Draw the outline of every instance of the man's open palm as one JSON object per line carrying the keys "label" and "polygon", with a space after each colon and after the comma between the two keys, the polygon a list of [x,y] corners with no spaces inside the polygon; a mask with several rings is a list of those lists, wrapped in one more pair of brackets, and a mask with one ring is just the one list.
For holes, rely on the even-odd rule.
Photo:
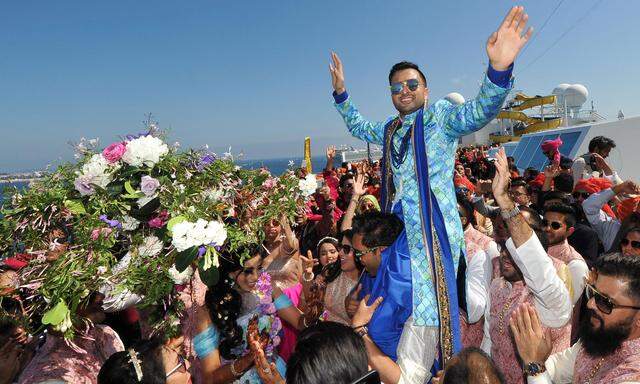
{"label": "man's open palm", "polygon": [[497,70],[506,70],[514,61],[517,56],[532,34],[533,28],[526,29],[528,16],[524,11],[524,7],[517,6],[512,8],[503,21],[499,28],[488,38],[486,50],[492,67]]}
{"label": "man's open palm", "polygon": [[331,55],[332,59],[332,63],[330,65],[330,71],[332,79],[332,83],[333,87],[337,94],[342,94],[345,90],[344,77],[343,66],[341,60],[335,52],[332,52]]}

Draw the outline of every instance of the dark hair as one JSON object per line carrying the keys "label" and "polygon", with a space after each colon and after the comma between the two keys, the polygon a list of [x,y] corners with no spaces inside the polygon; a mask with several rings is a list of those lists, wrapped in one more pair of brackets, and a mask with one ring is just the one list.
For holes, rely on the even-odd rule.
{"label": "dark hair", "polygon": [[389,84],[391,84],[393,76],[396,72],[408,69],[413,69],[417,71],[420,75],[422,79],[426,88],[427,84],[427,83],[425,75],[422,72],[417,65],[411,62],[405,61],[404,61],[394,64],[389,73],[389,78],[388,76]]}
{"label": "dark hair", "polygon": [[526,168],[524,173],[527,174],[528,174],[528,177],[524,180],[528,182],[534,179],[538,176],[540,172],[535,168],[531,167],[527,167],[529,168]]}
{"label": "dark hair", "polygon": [[476,219],[474,213],[474,209],[472,203],[462,193],[456,193],[456,196],[457,202],[464,210],[466,212],[465,217],[466,217],[468,222],[472,225],[477,225]]}
{"label": "dark hair", "polygon": [[165,371],[162,356],[162,345],[159,339],[152,339],[140,341],[131,348],[136,352],[141,363],[142,375],[142,381],[138,381],[134,367],[130,360],[130,356],[127,350],[114,353],[106,360],[99,371],[97,380],[98,384],[166,384]]}
{"label": "dark hair", "polygon": [[353,218],[352,227],[354,235],[359,234],[363,236],[362,242],[366,247],[389,246],[393,243],[404,228],[404,224],[398,217],[391,213],[385,213],[372,211],[366,213],[357,215]]}
{"label": "dark hair", "polygon": [[615,148],[616,146],[615,142],[611,139],[603,136],[597,136],[593,138],[592,138],[590,142],[589,141],[588,150],[589,152],[593,152],[598,149],[600,149]]}
{"label": "dark hair", "polygon": [[573,192],[574,183],[573,176],[567,173],[561,173],[553,178],[554,186],[555,190],[561,192],[569,193],[569,194]]}
{"label": "dark hair", "polygon": [[242,296],[237,290],[233,288],[235,281],[228,276],[230,273],[238,271],[242,269],[240,262],[240,255],[247,255],[253,257],[258,256],[262,258],[266,257],[266,252],[262,246],[258,245],[249,245],[251,246],[240,247],[232,253],[226,251],[222,251],[219,257],[220,266],[219,269],[219,279],[216,285],[207,290],[205,301],[212,323],[217,329],[221,337],[218,349],[222,357],[228,360],[233,360],[239,356],[231,352],[243,343],[243,329],[236,323],[241,310],[242,304]]}
{"label": "dark hair", "polygon": [[622,222],[611,247],[607,252],[620,252],[621,248],[620,241],[626,237],[631,230],[636,227],[640,227],[640,213],[634,211],[625,218]]}
{"label": "dark hair", "polygon": [[528,222],[528,223],[534,230],[537,229],[542,229],[542,219],[537,211],[529,207],[523,206],[522,206],[518,208],[522,212],[527,212],[531,218]]}
{"label": "dark hair", "polygon": [[482,380],[487,374],[494,377],[501,384],[506,384],[506,381],[501,371],[496,366],[490,356],[480,349],[476,347],[467,347],[451,359],[449,364],[446,366],[443,384],[477,383],[485,381]]}
{"label": "dark hair", "polygon": [[351,240],[353,236],[353,232],[351,228],[345,230],[340,233],[340,241],[344,238],[346,237],[347,239]]}
{"label": "dark hair", "polygon": [[348,384],[358,379],[368,372],[368,360],[364,341],[349,327],[332,321],[324,321],[306,329],[300,333],[294,351],[287,364],[286,384],[308,384],[325,383]]}
{"label": "dark hair", "polygon": [[634,256],[624,256],[620,253],[611,253],[603,256],[598,259],[595,266],[598,274],[625,279],[628,280],[628,286],[627,291],[628,295],[639,301],[640,299],[640,257]]}
{"label": "dark hair", "polygon": [[344,188],[346,181],[351,180],[354,178],[353,174],[349,173],[346,173],[340,177],[339,183],[339,187],[342,189],[344,189]]}
{"label": "dark hair", "polygon": [[564,217],[564,221],[567,227],[568,228],[575,227],[576,223],[576,217],[574,209],[570,206],[565,204],[559,203],[553,203],[546,208],[545,212],[553,212],[562,214]]}
{"label": "dark hair", "polygon": [[542,202],[541,200],[539,205],[544,205],[544,203],[550,200],[560,200],[564,204],[572,204],[573,202],[572,197],[569,193],[558,191],[548,191],[547,193],[543,194],[543,200]]}

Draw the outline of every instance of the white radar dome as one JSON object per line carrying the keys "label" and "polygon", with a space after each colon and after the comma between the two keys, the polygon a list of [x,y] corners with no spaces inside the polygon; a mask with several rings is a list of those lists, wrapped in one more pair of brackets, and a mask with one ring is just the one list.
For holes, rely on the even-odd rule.
{"label": "white radar dome", "polygon": [[557,96],[556,97],[558,106],[559,105],[564,105],[564,96],[566,89],[570,87],[570,84],[564,83],[558,85],[553,89],[552,94]]}
{"label": "white radar dome", "polygon": [[443,98],[446,100],[450,102],[455,105],[459,105],[464,103],[465,101],[464,97],[460,94],[456,92],[453,92],[448,94]]}
{"label": "white radar dome", "polygon": [[573,84],[566,89],[564,95],[565,100],[567,107],[573,107],[573,108],[582,106],[586,101],[589,93],[587,89],[584,85],[578,84]]}

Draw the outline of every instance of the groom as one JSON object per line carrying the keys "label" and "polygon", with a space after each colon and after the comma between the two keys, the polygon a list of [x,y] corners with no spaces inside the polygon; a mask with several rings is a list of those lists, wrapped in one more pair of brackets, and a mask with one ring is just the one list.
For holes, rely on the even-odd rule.
{"label": "groom", "polygon": [[[511,74],[514,60],[531,35],[532,29],[526,29],[527,17],[523,7],[513,7],[498,29],[489,37],[486,47],[489,60],[489,67],[477,97],[461,105],[454,105],[444,99],[428,105],[429,90],[425,76],[415,64],[404,61],[393,65],[389,75],[391,101],[399,113],[383,122],[369,122],[361,116],[345,89],[343,66],[337,54],[333,53],[330,67],[336,107],[352,135],[365,141],[383,146],[381,206],[385,212],[393,212],[405,222],[405,232],[394,245],[384,252],[391,252],[381,266],[371,293],[371,302],[380,295],[385,298],[369,323],[369,336],[386,355],[395,357],[398,351],[398,365],[405,382],[419,382],[428,377],[431,361],[442,364],[461,348],[456,276],[459,260],[465,248],[452,179],[455,154],[459,138],[482,128],[497,115],[512,86]],[[410,268],[400,268],[392,253],[410,255]],[[398,291],[408,286],[412,287],[412,304],[396,299],[407,296]],[[411,350],[411,356],[403,358],[401,350]],[[427,368],[423,373],[417,366]],[[411,270],[410,276],[402,271]]]}

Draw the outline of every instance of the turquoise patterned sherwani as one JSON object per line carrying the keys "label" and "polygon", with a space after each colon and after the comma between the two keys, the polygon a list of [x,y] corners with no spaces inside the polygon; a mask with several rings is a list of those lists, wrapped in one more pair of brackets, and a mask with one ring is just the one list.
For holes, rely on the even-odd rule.
{"label": "turquoise patterned sherwani", "polygon": [[[461,105],[454,105],[446,100],[440,100],[429,106],[424,112],[424,137],[427,156],[431,190],[435,196],[442,213],[451,249],[451,255],[460,255],[465,249],[462,229],[457,209],[457,205],[453,182],[453,173],[456,151],[459,138],[482,128],[497,115],[512,87],[510,72],[504,87],[494,84],[486,75],[477,97]],[[413,317],[415,325],[438,327],[439,323],[438,304],[428,252],[423,240],[423,234],[418,202],[419,198],[418,185],[416,180],[414,146],[409,145],[406,160],[398,167],[392,164],[393,182],[396,190],[393,202],[395,210],[400,203],[404,220],[411,259],[411,270],[413,305]],[[385,127],[398,116],[392,116],[383,122],[370,122],[364,119],[347,94],[345,101],[338,96],[334,105],[343,118],[350,133],[361,140],[383,146]],[[405,133],[412,128],[417,112],[403,117],[402,124],[391,139],[393,144],[397,149]],[[454,256],[454,264],[457,272],[458,259]]]}

